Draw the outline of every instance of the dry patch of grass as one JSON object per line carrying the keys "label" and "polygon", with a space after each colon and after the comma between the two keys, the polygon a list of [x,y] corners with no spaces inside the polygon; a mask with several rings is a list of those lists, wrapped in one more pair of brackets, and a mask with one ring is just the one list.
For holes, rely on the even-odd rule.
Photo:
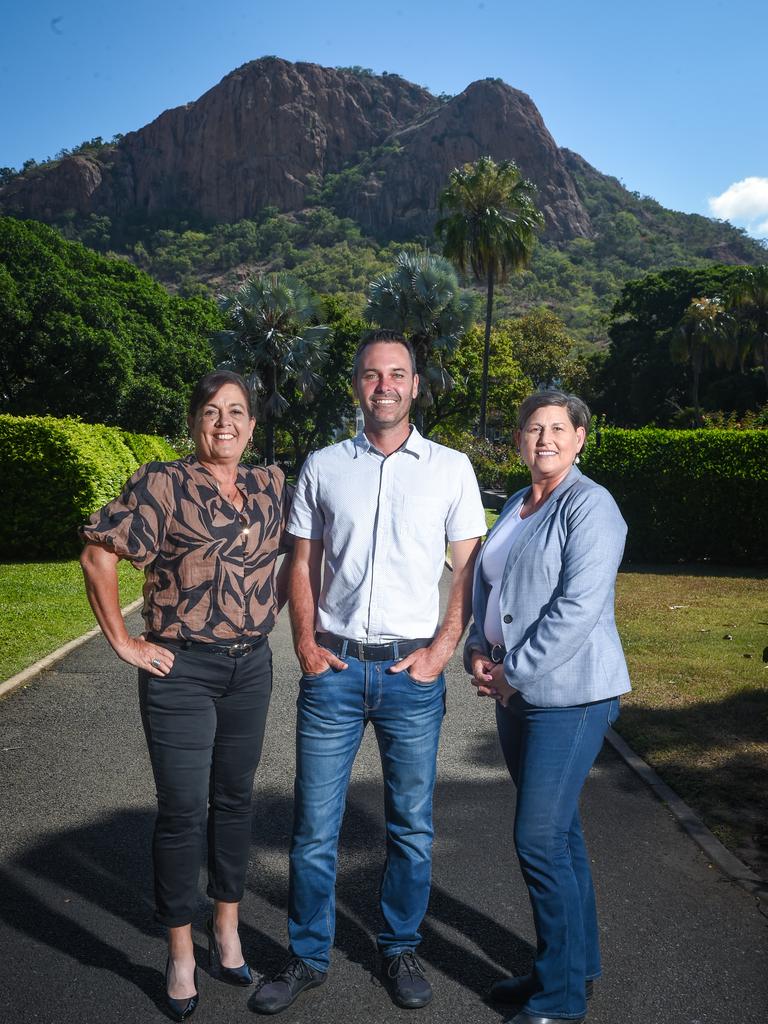
{"label": "dry patch of grass", "polygon": [[634,689],[625,699],[617,728],[637,752],[700,814],[713,832],[752,868],[768,878],[768,666],[762,656],[768,641],[768,581],[765,573],[696,567],[652,567],[620,573],[617,588],[617,617]]}

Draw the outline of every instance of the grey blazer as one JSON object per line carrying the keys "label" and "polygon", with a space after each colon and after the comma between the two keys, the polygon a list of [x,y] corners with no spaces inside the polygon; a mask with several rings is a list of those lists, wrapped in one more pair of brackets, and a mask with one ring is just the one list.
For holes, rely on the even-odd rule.
{"label": "grey blazer", "polygon": [[[614,615],[615,582],[624,547],[627,527],[609,491],[587,478],[575,466],[539,510],[514,534],[501,579],[500,606],[505,650],[504,675],[528,703],[543,707],[569,706],[605,699],[627,692],[631,687]],[[482,552],[475,566],[473,597],[473,622],[464,647],[464,666],[471,672],[471,652],[476,649],[488,655],[491,649],[483,633],[488,589],[481,576]],[[494,530],[506,515],[517,514],[528,487],[508,498]]]}

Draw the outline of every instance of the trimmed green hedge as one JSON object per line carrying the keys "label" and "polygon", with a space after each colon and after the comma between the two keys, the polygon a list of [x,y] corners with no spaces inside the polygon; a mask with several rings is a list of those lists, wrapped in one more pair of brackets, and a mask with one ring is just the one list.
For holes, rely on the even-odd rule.
{"label": "trimmed green hedge", "polygon": [[169,443],[162,437],[154,435],[138,434],[123,430],[121,434],[124,442],[136,459],[140,466],[148,462],[165,461],[171,461],[176,459],[180,456]]}
{"label": "trimmed green hedge", "polygon": [[140,435],[129,435],[117,428],[83,423],[77,420],[48,417],[21,417],[0,414],[0,474],[3,484],[0,494],[0,557],[26,560],[70,557],[80,551],[77,528],[89,515],[119,493],[127,479],[143,461],[162,460],[178,457],[162,439]]}
{"label": "trimmed green hedge", "polygon": [[[738,564],[766,564],[768,560],[768,430],[666,430],[651,428],[635,430],[607,428],[591,438],[579,464],[584,473],[607,488],[615,498],[628,525],[626,559],[645,562],[671,562],[702,560]],[[509,494],[530,482],[526,468],[508,474],[507,487]]]}

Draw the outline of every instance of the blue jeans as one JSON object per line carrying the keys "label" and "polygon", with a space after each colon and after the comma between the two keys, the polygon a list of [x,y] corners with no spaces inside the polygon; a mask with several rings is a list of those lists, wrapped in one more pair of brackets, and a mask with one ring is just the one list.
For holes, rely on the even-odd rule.
{"label": "blue jeans", "polygon": [[541,708],[527,703],[518,692],[512,697],[507,708],[497,705],[497,726],[503,754],[517,790],[514,842],[531,901],[537,937],[537,950],[533,974],[535,990],[523,1008],[530,1015],[568,1019],[584,1017],[586,1010],[585,981],[601,975],[598,929],[593,884],[577,805],[583,784],[601,748],[606,731],[618,717],[619,697],[577,706]]}
{"label": "blue jeans", "polygon": [[440,728],[445,711],[445,681],[442,675],[433,683],[418,683],[405,672],[387,673],[393,662],[363,662],[342,654],[349,668],[301,678],[297,708],[294,822],[290,858],[289,913],[288,926],[291,952],[317,970],[328,971],[335,930],[335,891],[337,846],[351,769],[368,720],[373,724],[379,748],[384,781],[387,846],[380,898],[384,927],[378,938],[378,947],[386,957],[417,946],[421,938],[418,930],[427,908],[431,883],[432,803]]}

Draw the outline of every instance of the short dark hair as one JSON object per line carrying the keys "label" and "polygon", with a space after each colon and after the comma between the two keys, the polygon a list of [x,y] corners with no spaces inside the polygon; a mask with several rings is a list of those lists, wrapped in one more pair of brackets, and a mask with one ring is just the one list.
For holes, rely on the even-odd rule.
{"label": "short dark hair", "polygon": [[194,418],[198,410],[209,402],[218,391],[226,384],[233,384],[239,388],[243,394],[245,403],[249,418],[255,417],[253,398],[251,391],[243,377],[233,371],[225,370],[214,370],[204,375],[196,384],[192,392],[189,403],[189,416]]}
{"label": "short dark hair", "polygon": [[395,343],[403,345],[406,349],[410,358],[412,373],[417,375],[416,359],[414,350],[411,342],[398,332],[392,330],[378,329],[365,336],[358,347],[353,360],[352,374],[353,378],[357,377],[359,366],[363,353],[367,347],[377,343]]}
{"label": "short dark hair", "polygon": [[546,389],[534,393],[525,398],[518,409],[518,429],[522,431],[530,418],[538,409],[548,406],[558,406],[566,409],[570,420],[574,428],[582,427],[585,431],[585,438],[588,436],[591,422],[591,414],[589,408],[583,400],[575,395],[566,393],[556,389]]}

